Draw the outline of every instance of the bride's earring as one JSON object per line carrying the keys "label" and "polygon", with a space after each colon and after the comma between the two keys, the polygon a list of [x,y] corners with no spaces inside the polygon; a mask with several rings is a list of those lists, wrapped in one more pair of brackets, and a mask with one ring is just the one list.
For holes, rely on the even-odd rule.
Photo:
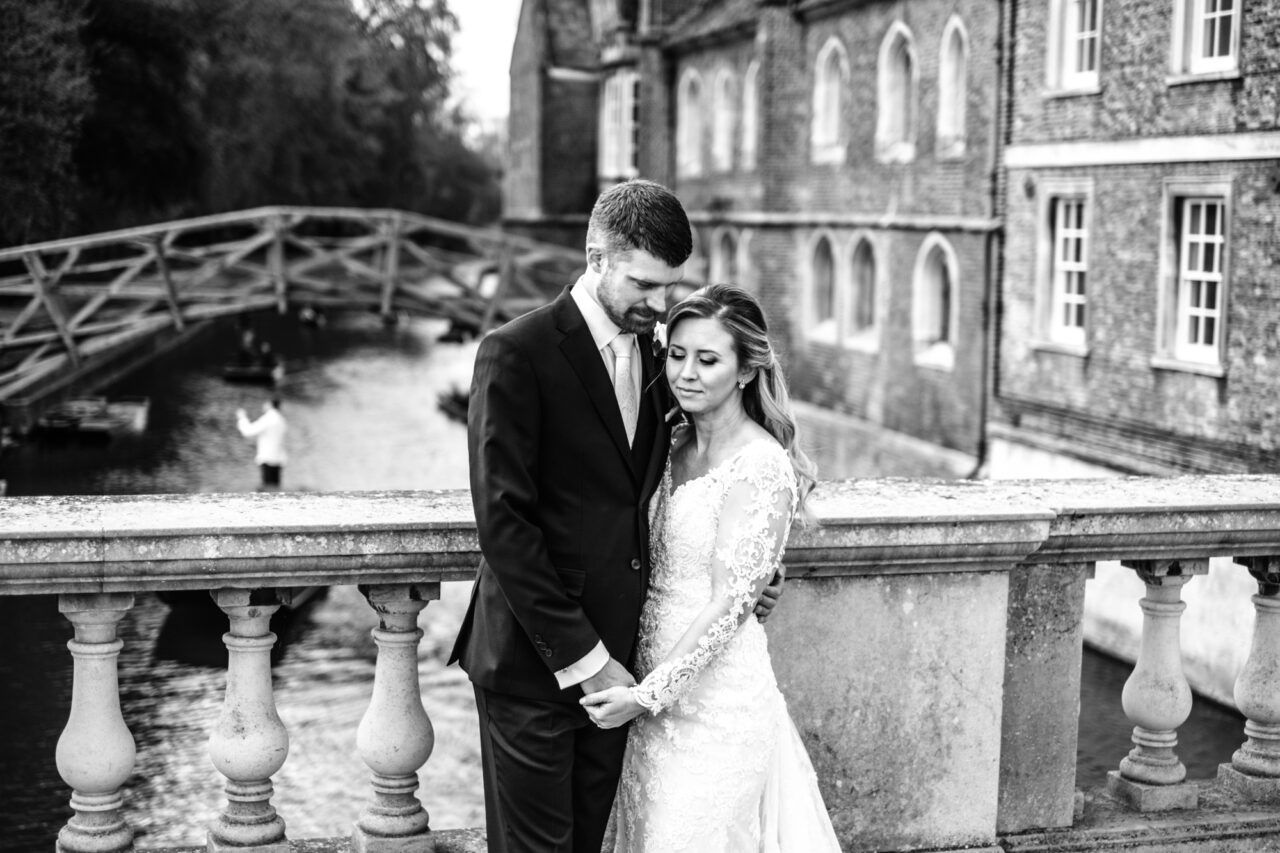
{"label": "bride's earring", "polygon": [[739,380],[738,385],[738,386],[740,390],[744,390],[747,383],[746,380]]}

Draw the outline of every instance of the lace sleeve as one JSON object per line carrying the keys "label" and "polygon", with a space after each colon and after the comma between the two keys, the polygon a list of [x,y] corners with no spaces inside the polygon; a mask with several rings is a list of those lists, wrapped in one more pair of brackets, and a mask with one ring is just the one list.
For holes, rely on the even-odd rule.
{"label": "lace sleeve", "polygon": [[670,707],[691,688],[704,668],[721,653],[750,613],[756,600],[778,568],[796,499],[794,477],[785,454],[775,453],[764,459],[750,453],[733,462],[718,522],[712,561],[712,596],[666,658],[632,690],[636,701],[654,715]]}

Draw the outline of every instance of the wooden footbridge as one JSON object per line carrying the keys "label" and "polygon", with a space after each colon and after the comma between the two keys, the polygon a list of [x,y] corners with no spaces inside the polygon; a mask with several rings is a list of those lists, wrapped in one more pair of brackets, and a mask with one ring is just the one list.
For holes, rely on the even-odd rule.
{"label": "wooden footbridge", "polygon": [[448,318],[477,332],[548,300],[582,267],[582,251],[533,241],[495,229],[476,228],[403,211],[336,208],[268,207],[146,226],[0,250],[0,410],[15,429],[42,402],[82,390],[124,353],[144,351],[216,317],[272,309],[283,312],[304,306],[372,310],[390,319],[402,312]]}

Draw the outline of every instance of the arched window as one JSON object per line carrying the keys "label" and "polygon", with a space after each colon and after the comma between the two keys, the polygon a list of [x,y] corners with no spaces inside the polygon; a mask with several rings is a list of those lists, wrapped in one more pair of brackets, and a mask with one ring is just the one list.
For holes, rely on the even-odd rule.
{"label": "arched window", "polygon": [[741,165],[744,170],[756,169],[757,160],[758,130],[758,98],[757,83],[759,63],[753,60],[748,67],[744,77],[742,90],[741,157]]}
{"label": "arched window", "polygon": [[924,242],[917,257],[913,283],[913,335],[916,364],[950,370],[954,363],[954,346],[957,338],[956,321],[957,316],[956,259],[950,244],[940,235],[935,233],[930,235]]}
{"label": "arched window", "polygon": [[864,239],[859,241],[852,255],[852,288],[849,323],[849,330],[854,337],[874,330],[876,322],[876,269],[873,248],[868,240]]}
{"label": "arched window", "polygon": [[952,16],[943,35],[939,68],[939,98],[937,132],[938,156],[943,157],[956,157],[964,154],[967,86],[967,34],[959,18]]}
{"label": "arched window", "polygon": [[598,165],[598,176],[602,183],[612,183],[635,177],[638,173],[636,159],[636,120],[638,73],[633,69],[621,69],[607,78],[604,83],[600,105]]}
{"label": "arched window", "polygon": [[881,46],[878,70],[878,107],[876,145],[878,158],[891,162],[906,162],[915,158],[915,114],[916,66],[913,39],[909,29],[899,21],[892,25]]}
{"label": "arched window", "polygon": [[702,174],[702,154],[703,118],[701,80],[696,71],[689,69],[682,76],[678,90],[677,113],[677,173],[682,176],[696,176]]}
{"label": "arched window", "polygon": [[713,97],[711,158],[713,168],[717,171],[728,171],[732,168],[734,119],[736,107],[736,82],[732,72],[727,68],[720,71],[715,80]]}
{"label": "arched window", "polygon": [[709,283],[725,283],[739,285],[738,276],[738,242],[732,230],[726,229],[718,234],[714,241],[714,249],[710,263],[711,270]]}
{"label": "arched window", "polygon": [[836,333],[835,300],[835,261],[831,241],[827,236],[820,236],[814,244],[811,257],[809,305],[809,333],[812,338],[834,342]]}
{"label": "arched window", "polygon": [[849,74],[847,56],[841,43],[833,36],[819,52],[815,65],[811,135],[811,160],[816,163],[842,163],[845,158],[845,142],[843,117],[844,91]]}

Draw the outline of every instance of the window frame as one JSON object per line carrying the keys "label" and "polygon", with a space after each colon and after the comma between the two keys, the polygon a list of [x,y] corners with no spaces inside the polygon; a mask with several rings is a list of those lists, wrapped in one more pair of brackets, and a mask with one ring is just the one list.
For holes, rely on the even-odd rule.
{"label": "window frame", "polygon": [[[1100,72],[1102,64],[1102,42],[1104,11],[1104,0],[1050,0],[1050,13],[1046,63],[1046,85],[1049,91],[1058,94],[1093,94],[1100,92]],[[1085,2],[1094,4],[1094,68],[1085,70],[1068,66],[1080,40],[1081,30],[1074,25],[1076,17],[1072,12]]]}
{"label": "window frame", "polygon": [[[911,334],[914,363],[920,367],[947,372],[954,370],[959,311],[959,267],[954,248],[944,235],[935,231],[926,236],[917,252],[912,278],[912,317]],[[922,297],[926,292],[926,275],[935,252],[942,256],[942,269],[946,272],[948,295],[946,313],[948,337],[927,341],[923,335],[925,316]],[[931,313],[942,314],[941,310]]]}
{"label": "window frame", "polygon": [[[1092,220],[1094,213],[1094,178],[1068,179],[1041,179],[1037,192],[1039,199],[1037,210],[1035,271],[1036,315],[1036,338],[1033,342],[1034,347],[1081,356],[1087,355],[1093,281],[1090,272],[1090,257],[1092,250]],[[1082,205],[1084,254],[1081,270],[1085,277],[1085,289],[1080,303],[1083,307],[1083,325],[1076,327],[1060,323],[1061,311],[1067,301],[1059,274],[1060,220],[1057,209],[1060,202],[1078,202]]]}
{"label": "window frame", "polygon": [[686,68],[681,75],[677,90],[676,170],[678,177],[698,177],[703,174],[702,139],[704,134],[702,100],[702,77],[696,68]]}
{"label": "window frame", "polygon": [[[1159,318],[1158,351],[1152,362],[1155,367],[1224,377],[1228,336],[1233,185],[1229,178],[1182,179],[1166,178],[1163,188],[1159,275]],[[1217,270],[1210,275],[1216,290],[1216,307],[1213,313],[1215,339],[1211,345],[1186,343],[1182,336],[1191,312],[1185,297],[1189,288],[1185,261],[1187,240],[1185,204],[1205,202],[1216,204],[1220,209],[1219,226],[1216,243]]]}
{"label": "window frame", "polygon": [[1174,0],[1174,10],[1170,57],[1170,83],[1176,84],[1182,81],[1237,77],[1240,73],[1240,32],[1243,21],[1242,0],[1232,0],[1230,50],[1226,56],[1204,57],[1195,48],[1203,39],[1205,21],[1210,12],[1206,5],[1215,0]]}
{"label": "window frame", "polygon": [[[858,231],[852,235],[846,253],[848,264],[847,287],[841,288],[844,298],[838,308],[841,325],[841,339],[845,348],[865,352],[876,352],[879,348],[881,326],[881,301],[886,287],[881,248],[870,232]],[[859,275],[858,254],[864,247],[869,254],[871,266],[870,324],[858,329],[856,322],[859,306],[863,296]]]}
{"label": "window frame", "polygon": [[[722,226],[713,233],[708,260],[708,284],[725,283],[739,285],[738,279],[740,272],[740,236],[732,226]],[[732,257],[729,261],[730,270],[725,269],[726,264],[723,249],[726,240],[731,241],[733,249]]]}
{"label": "window frame", "polygon": [[603,183],[624,181],[638,176],[637,148],[639,75],[633,67],[623,67],[605,77],[599,109],[599,139],[597,165],[598,179]]}
{"label": "window frame", "polygon": [[845,93],[850,77],[848,55],[841,40],[834,35],[829,37],[817,54],[814,65],[814,82],[812,95],[810,133],[811,162],[815,164],[842,164],[846,161],[847,143],[844,116],[847,99]]}
{"label": "window frame", "polygon": [[[940,42],[938,90],[939,96],[936,135],[938,156],[943,159],[951,159],[963,157],[966,147],[969,40],[966,28],[958,15],[951,15]],[[958,60],[954,55],[958,51]]]}
{"label": "window frame", "polygon": [[[832,345],[839,344],[839,322],[840,258],[839,243],[833,233],[827,229],[821,229],[814,232],[807,242],[806,263],[804,269],[803,330],[806,341]],[[818,272],[816,262],[819,248],[824,242],[827,247],[830,258],[831,281],[830,286],[830,312],[828,316],[819,316],[817,301]]]}
{"label": "window frame", "polygon": [[[881,42],[877,66],[877,110],[875,147],[877,159],[887,163],[907,163],[915,159],[917,134],[919,125],[918,90],[920,66],[916,53],[914,35],[902,21],[894,21]],[[906,73],[894,64],[900,54],[907,64]]]}
{"label": "window frame", "polygon": [[729,172],[733,170],[735,132],[735,122],[737,103],[736,76],[729,67],[722,67],[716,73],[713,84],[711,123],[711,168],[713,172]]}

